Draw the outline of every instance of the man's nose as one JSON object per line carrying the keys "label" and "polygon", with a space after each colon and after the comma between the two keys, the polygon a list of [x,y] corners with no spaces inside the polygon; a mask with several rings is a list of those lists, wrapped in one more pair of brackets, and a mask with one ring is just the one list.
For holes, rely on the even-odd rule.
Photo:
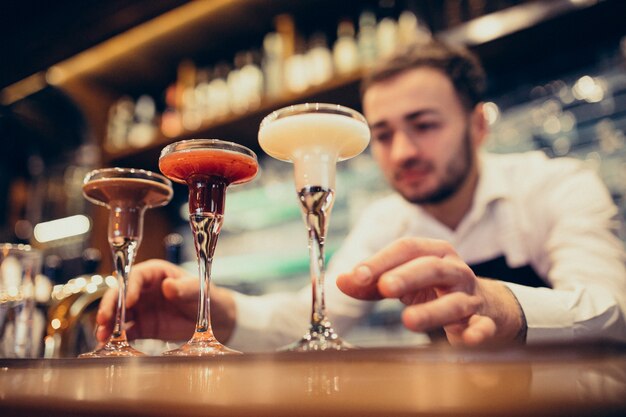
{"label": "man's nose", "polygon": [[391,157],[394,162],[399,162],[416,157],[420,151],[416,140],[408,132],[398,129],[394,134],[392,144]]}

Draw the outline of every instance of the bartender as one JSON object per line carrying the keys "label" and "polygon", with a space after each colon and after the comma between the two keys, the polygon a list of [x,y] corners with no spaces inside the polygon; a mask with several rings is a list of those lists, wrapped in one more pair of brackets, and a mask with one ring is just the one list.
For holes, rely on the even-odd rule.
{"label": "bartender", "polygon": [[[363,109],[372,131],[371,152],[395,193],[374,203],[366,210],[330,263],[327,278],[328,316],[341,335],[373,309],[375,299],[392,298],[405,304],[402,317],[406,329],[422,333],[442,329],[450,344],[529,343],[548,341],[573,341],[598,338],[626,341],[626,276],[624,247],[616,235],[617,210],[599,177],[576,160],[565,158],[549,159],[539,152],[503,155],[488,154],[480,150],[488,132],[482,103],[485,75],[477,58],[465,49],[433,41],[409,47],[382,62],[363,79]],[[298,292],[249,296],[214,286],[211,295],[211,318],[217,338],[242,351],[273,349],[299,338],[310,313],[310,286]],[[184,340],[194,328],[199,280],[182,269],[159,259],[136,264],[129,280],[127,306],[135,324],[129,331],[129,337]],[[111,332],[116,295],[113,289],[103,297],[97,317],[99,341],[104,341]]]}

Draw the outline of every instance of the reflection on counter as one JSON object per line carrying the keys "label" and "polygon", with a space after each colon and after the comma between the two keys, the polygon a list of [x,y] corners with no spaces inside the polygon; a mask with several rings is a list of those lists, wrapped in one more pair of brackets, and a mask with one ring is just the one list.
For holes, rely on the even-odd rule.
{"label": "reflection on counter", "polygon": [[91,360],[23,361],[0,360],[1,415],[36,415],[57,416],[70,411],[84,414],[150,416],[179,415],[228,416],[258,415],[345,416],[380,415],[541,415],[602,416],[623,415],[626,398],[626,357],[622,346],[597,343],[585,345],[555,345],[502,349],[456,349],[442,346],[418,349],[369,349],[344,352],[318,352],[306,355],[287,353],[214,358],[146,358]]}

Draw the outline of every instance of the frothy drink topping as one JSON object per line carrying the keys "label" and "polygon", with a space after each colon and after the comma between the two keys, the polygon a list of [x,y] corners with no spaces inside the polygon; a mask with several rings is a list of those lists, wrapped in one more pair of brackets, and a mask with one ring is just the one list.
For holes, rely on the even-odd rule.
{"label": "frothy drink topping", "polygon": [[259,133],[259,143],[263,150],[273,157],[281,160],[293,162],[299,152],[305,148],[307,152],[328,153],[337,156],[338,160],[351,158],[362,152],[369,144],[370,132],[368,126],[360,121],[340,114],[309,113],[295,115],[273,121],[262,127]]}
{"label": "frothy drink topping", "polygon": [[310,186],[319,186],[333,189],[335,185],[336,162],[356,156],[367,147],[370,137],[369,127],[361,121],[344,115],[323,113],[305,113],[298,114],[275,120],[262,127],[259,132],[259,145],[272,157],[294,163],[295,184],[297,190]]}

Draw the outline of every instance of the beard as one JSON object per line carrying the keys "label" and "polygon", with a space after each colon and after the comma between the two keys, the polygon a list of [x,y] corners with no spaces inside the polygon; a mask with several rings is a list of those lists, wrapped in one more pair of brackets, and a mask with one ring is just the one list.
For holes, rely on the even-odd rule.
{"label": "beard", "polygon": [[[471,149],[471,140],[469,130],[466,130],[461,146],[457,150],[455,154],[450,160],[445,169],[445,173],[440,183],[437,188],[428,193],[416,196],[407,195],[400,190],[398,190],[405,199],[414,204],[435,204],[443,202],[451,197],[460,189],[471,170],[473,166],[474,162]],[[414,160],[408,160],[400,169],[409,169],[423,164],[422,162]]]}

